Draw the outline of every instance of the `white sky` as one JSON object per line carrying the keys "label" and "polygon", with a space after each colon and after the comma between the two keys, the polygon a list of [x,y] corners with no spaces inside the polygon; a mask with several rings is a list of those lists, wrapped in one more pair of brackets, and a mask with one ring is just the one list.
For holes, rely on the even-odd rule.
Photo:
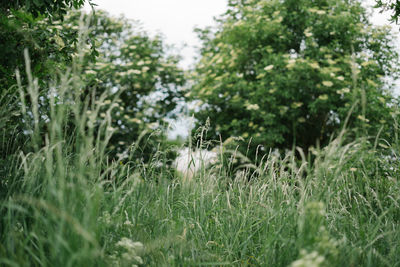
{"label": "white sky", "polygon": [[[195,46],[199,46],[200,42],[193,30],[196,27],[204,28],[206,26],[214,25],[214,17],[223,13],[227,7],[227,0],[92,0],[97,6],[97,8],[105,10],[116,17],[122,14],[127,18],[142,21],[144,29],[148,31],[151,35],[162,33],[167,44],[173,44],[179,49],[179,53],[183,56],[182,67],[188,67],[194,62],[195,52]],[[375,25],[385,25],[389,24],[388,20],[389,16],[388,12],[381,14],[375,8],[372,20]],[[172,125],[174,129],[172,136],[177,134],[184,135],[188,130],[188,119]],[[392,25],[396,34],[400,41],[399,26]],[[366,0],[365,3],[370,6],[374,5],[375,0]],[[397,88],[397,93],[400,93],[400,88]],[[86,7],[87,11],[90,8]]]}
{"label": "white sky", "polygon": [[[167,44],[174,44],[180,51],[184,58],[181,64],[184,67],[188,67],[193,61],[195,53],[194,47],[200,44],[195,33],[192,31],[196,27],[203,28],[214,24],[213,17],[220,15],[226,10],[227,4],[227,0],[91,0],[98,6],[97,8],[105,10],[116,17],[122,14],[127,18],[141,21],[145,29],[151,34],[162,33]],[[389,24],[387,18],[390,16],[386,13],[380,15],[376,10],[372,21],[378,25],[382,25]],[[366,4],[370,6],[374,4],[374,0],[365,0]],[[398,34],[399,27],[395,26]],[[188,46],[183,47],[184,43]]]}
{"label": "white sky", "polygon": [[[117,16],[121,14],[130,19],[138,20],[142,22],[145,30],[148,30],[150,34],[162,33],[167,44],[174,44],[180,51],[184,58],[181,66],[188,67],[193,61],[193,57],[196,50],[192,47],[200,44],[195,33],[192,31],[196,27],[202,27],[213,25],[213,17],[221,14],[225,11],[227,4],[227,0],[94,0],[92,1],[99,6],[97,8],[105,10],[111,14]],[[183,48],[184,43],[188,46]]]}

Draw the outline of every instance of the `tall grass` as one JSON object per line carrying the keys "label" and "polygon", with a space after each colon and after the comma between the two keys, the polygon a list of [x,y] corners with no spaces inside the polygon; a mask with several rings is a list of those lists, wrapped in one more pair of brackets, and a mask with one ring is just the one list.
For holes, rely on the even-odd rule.
{"label": "tall grass", "polygon": [[[22,147],[8,157],[2,169],[0,217],[0,265],[8,266],[223,266],[400,266],[400,197],[398,148],[379,139],[362,138],[345,143],[343,134],[324,148],[312,151],[312,162],[304,154],[301,160],[291,152],[281,157],[272,153],[255,165],[249,165],[234,177],[230,176],[223,165],[217,165],[201,169],[189,182],[170,170],[159,166],[165,152],[160,150],[148,165],[135,165],[132,158],[110,161],[107,157],[108,141],[112,135],[110,110],[118,104],[110,105],[104,119],[97,115],[104,106],[101,99],[95,102],[82,98],[79,62],[67,73],[62,74],[55,84],[49,85],[49,111],[46,119],[37,110],[39,99],[38,83],[29,74],[29,60],[26,53],[29,85],[25,87],[20,83],[19,89],[21,114],[26,122],[24,134],[31,149],[26,153]],[[234,160],[221,154],[221,162]],[[45,119],[45,127],[39,123]]]}

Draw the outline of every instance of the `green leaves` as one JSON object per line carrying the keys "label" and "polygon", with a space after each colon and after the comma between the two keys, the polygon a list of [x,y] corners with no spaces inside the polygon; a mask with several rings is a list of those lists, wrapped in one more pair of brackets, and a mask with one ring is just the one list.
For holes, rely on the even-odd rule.
{"label": "green leaves", "polygon": [[55,1],[47,0],[26,0],[24,1],[3,1],[0,5],[0,10],[4,13],[10,12],[11,10],[15,10],[22,9],[27,12],[37,17],[43,15],[48,17],[55,16],[62,16],[66,14],[69,9],[73,8],[78,9],[82,7],[86,1],[87,2],[91,3],[91,1],[81,0],[59,0]]}
{"label": "green leaves", "polygon": [[383,11],[388,10],[392,11],[392,16],[391,18],[393,22],[398,23],[398,21],[400,14],[400,2],[396,0],[375,0],[376,4],[375,8],[381,8],[382,10]]}
{"label": "green leaves", "polygon": [[[116,130],[110,142],[113,148],[112,154],[127,152],[131,144],[137,141],[142,134],[147,133],[143,139],[148,145],[143,145],[141,153],[136,159],[141,160],[142,156],[146,162],[151,154],[157,147],[156,143],[165,136],[166,131],[163,124],[164,119],[172,116],[172,112],[177,106],[182,97],[181,86],[185,83],[184,73],[177,65],[179,57],[171,53],[167,54],[163,41],[159,36],[152,38],[145,32],[141,30],[140,25],[124,18],[115,18],[102,11],[98,10],[92,19],[90,27],[92,38],[96,40],[96,45],[99,55],[95,63],[87,60],[84,67],[86,75],[87,96],[92,98],[92,92],[97,92],[94,101],[99,99],[101,95],[105,94],[109,102],[118,97],[118,107],[112,110],[112,127]],[[67,22],[77,25],[81,13],[75,12]],[[84,56],[89,59],[88,55]]]}
{"label": "green leaves", "polygon": [[[225,139],[233,135],[246,135],[248,139],[253,138],[253,151],[259,144],[269,147],[291,148],[296,145],[306,149],[318,143],[324,144],[341,129],[351,107],[365,91],[365,103],[371,103],[375,97],[385,95],[383,87],[392,87],[385,78],[392,75],[398,61],[398,56],[393,47],[392,37],[389,32],[371,25],[366,11],[359,2],[329,0],[325,1],[257,1],[230,1],[229,10],[218,20],[219,26],[212,30],[208,29],[201,32],[200,37],[203,42],[200,59],[194,74],[195,83],[191,90],[189,100],[200,100],[207,104],[194,114],[200,125],[210,116],[211,126],[209,130],[210,138],[219,139],[218,135]],[[390,105],[380,103],[374,107],[359,103],[351,117],[350,127],[361,127],[362,121],[356,119],[359,114],[367,117],[377,115],[390,119]],[[369,134],[375,134],[381,126],[377,119],[369,120]],[[248,127],[250,121],[261,128]],[[245,122],[231,126],[233,120]],[[386,124],[386,129],[390,132],[391,126]]]}

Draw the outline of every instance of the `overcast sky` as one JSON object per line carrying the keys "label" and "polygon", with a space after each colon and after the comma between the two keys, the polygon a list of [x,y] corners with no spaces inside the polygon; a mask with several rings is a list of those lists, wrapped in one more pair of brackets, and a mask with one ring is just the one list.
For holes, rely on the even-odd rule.
{"label": "overcast sky", "polygon": [[[227,0],[92,0],[98,6],[97,8],[105,10],[116,17],[122,14],[127,18],[141,21],[144,29],[152,35],[159,33],[164,35],[166,43],[175,45],[179,50],[179,52],[184,58],[180,65],[187,68],[193,63],[195,54],[195,46],[199,46],[199,42],[196,34],[192,31],[196,27],[203,28],[214,24],[213,18],[223,13],[227,7]],[[372,19],[374,24],[381,25],[387,25],[389,16],[387,13],[381,14],[376,10]],[[188,130],[188,120],[186,120],[174,125],[175,131],[173,131],[172,136],[177,134],[184,135]],[[400,37],[399,31],[399,27],[393,25],[395,34]],[[365,0],[366,5],[372,6],[375,0]],[[88,5],[85,9],[89,10]]]}
{"label": "overcast sky", "polygon": [[[213,17],[223,13],[227,5],[227,0],[93,0],[94,3],[97,4],[99,9],[105,10],[112,14],[117,16],[121,14],[130,19],[140,20],[143,23],[144,29],[148,30],[151,34],[162,33],[167,44],[173,44],[180,50],[180,54],[184,55],[184,60],[181,65],[187,67],[193,62],[194,50],[193,46],[199,45],[196,34],[192,31],[196,27],[203,27],[213,25]],[[187,48],[182,48],[185,43]]]}
{"label": "overcast sky", "polygon": [[[121,14],[130,19],[140,20],[143,23],[144,29],[148,30],[150,34],[163,33],[167,44],[173,44],[179,48],[180,53],[185,57],[181,65],[187,67],[192,63],[195,52],[194,46],[198,46],[199,42],[196,35],[192,30],[196,27],[203,27],[213,25],[213,17],[220,15],[226,10],[227,4],[227,0],[92,0],[99,8],[107,11],[111,14],[117,16]],[[373,19],[374,23],[379,25],[388,24],[388,15],[376,13]],[[375,0],[367,0],[366,3],[372,5]],[[184,43],[187,47],[183,48]]]}

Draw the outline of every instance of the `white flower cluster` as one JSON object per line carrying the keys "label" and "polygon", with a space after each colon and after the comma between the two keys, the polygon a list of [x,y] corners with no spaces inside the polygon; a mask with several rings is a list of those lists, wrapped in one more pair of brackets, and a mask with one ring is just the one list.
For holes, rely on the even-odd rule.
{"label": "white flower cluster", "polygon": [[143,264],[143,260],[140,255],[142,255],[142,254],[144,250],[144,245],[140,242],[135,242],[128,238],[124,237],[120,240],[115,245],[125,251],[122,254],[118,255],[118,253],[114,253],[110,258],[112,259],[114,267],[115,266],[124,266],[128,265],[134,267],[138,266]]}
{"label": "white flower cluster", "polygon": [[324,264],[325,259],[324,257],[318,254],[319,253],[315,251],[308,253],[304,250],[303,249],[300,253],[300,258],[292,263],[290,266],[293,267],[317,267],[322,266],[323,262]]}

